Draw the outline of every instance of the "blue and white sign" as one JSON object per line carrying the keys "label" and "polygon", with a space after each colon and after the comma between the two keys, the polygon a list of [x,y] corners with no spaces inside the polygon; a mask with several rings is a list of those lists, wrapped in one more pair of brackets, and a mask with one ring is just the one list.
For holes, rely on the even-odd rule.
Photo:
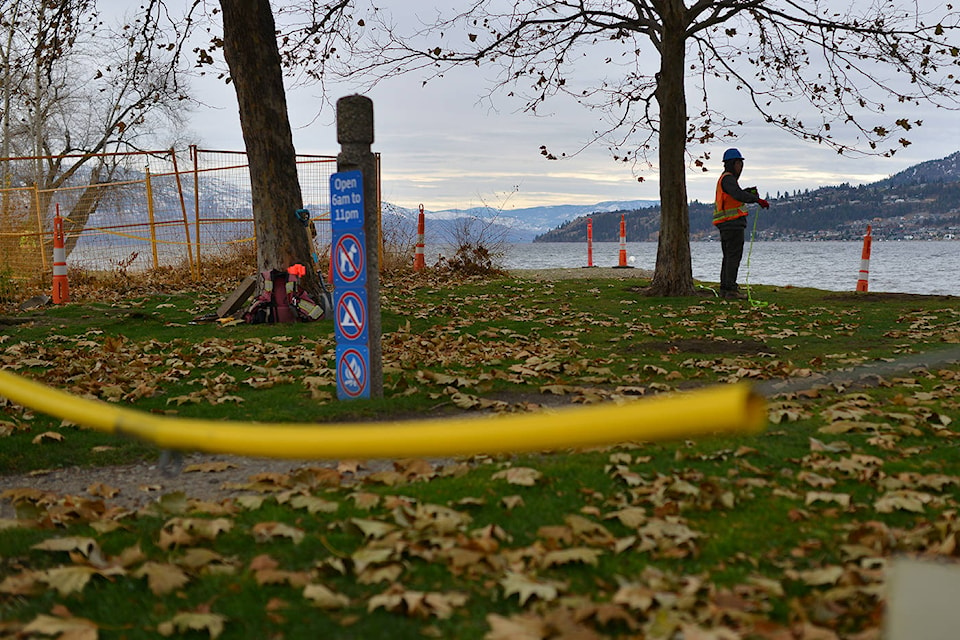
{"label": "blue and white sign", "polygon": [[360,170],[334,173],[330,178],[331,216],[331,227],[334,234],[342,231],[363,230],[364,224],[363,175]]}
{"label": "blue and white sign", "polygon": [[365,252],[365,240],[362,231],[343,234],[334,238],[332,257],[333,263],[333,282],[335,289],[341,287],[363,287],[366,283]]}
{"label": "blue and white sign", "polygon": [[338,399],[370,398],[369,379],[369,350],[366,346],[336,345],[336,375]]}
{"label": "blue and white sign", "polygon": [[334,308],[336,347],[336,374],[338,398],[344,400],[370,397],[369,381],[370,369],[366,255],[364,224],[365,219],[362,170],[335,172],[330,179],[332,247],[331,245],[332,278],[335,291]]}
{"label": "blue and white sign", "polygon": [[365,289],[349,290],[337,290],[335,294],[335,315],[334,313],[336,343],[359,342],[366,345],[368,341],[367,324],[367,298]]}

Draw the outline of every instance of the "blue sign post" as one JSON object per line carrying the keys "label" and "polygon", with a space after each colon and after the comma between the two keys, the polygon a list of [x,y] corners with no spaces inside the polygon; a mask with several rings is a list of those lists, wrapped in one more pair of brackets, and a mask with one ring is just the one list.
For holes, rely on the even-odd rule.
{"label": "blue sign post", "polygon": [[364,224],[363,175],[360,170],[334,173],[330,179],[332,243],[331,257],[334,289],[337,396],[342,400],[370,397],[370,368],[367,297],[367,260]]}

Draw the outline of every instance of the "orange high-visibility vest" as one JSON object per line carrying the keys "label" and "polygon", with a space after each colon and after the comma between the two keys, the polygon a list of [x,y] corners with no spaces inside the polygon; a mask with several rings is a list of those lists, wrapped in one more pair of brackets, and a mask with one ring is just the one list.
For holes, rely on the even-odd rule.
{"label": "orange high-visibility vest", "polygon": [[721,186],[723,178],[727,175],[733,175],[729,172],[725,172],[720,177],[717,183],[716,190],[715,207],[713,215],[713,224],[716,225],[731,220],[746,216],[748,215],[748,211],[744,208],[744,203],[735,199],[724,191]]}

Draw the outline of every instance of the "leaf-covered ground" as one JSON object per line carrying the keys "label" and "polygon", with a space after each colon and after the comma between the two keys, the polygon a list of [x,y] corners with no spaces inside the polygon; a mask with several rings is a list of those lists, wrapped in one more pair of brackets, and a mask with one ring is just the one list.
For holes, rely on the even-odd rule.
{"label": "leaf-covered ground", "polygon": [[[163,492],[143,507],[122,507],[108,481],[70,495],[5,484],[1,495],[17,512],[0,524],[0,637],[121,638],[389,638],[578,639],[607,637],[694,640],[880,638],[890,562],[902,554],[953,562],[959,553],[958,367],[949,346],[960,339],[960,315],[952,298],[860,295],[757,288],[758,305],[702,297],[681,300],[645,299],[636,283],[603,281],[541,282],[511,278],[451,282],[427,276],[389,281],[384,286],[385,399],[358,403],[335,402],[330,326],[267,327],[192,325],[190,319],[218,303],[215,295],[162,294],[48,310],[0,337],[1,365],[82,395],[180,415],[242,419],[337,421],[537,410],[572,403],[643,401],[644,396],[742,380],[790,382],[789,391],[769,398],[769,427],[762,435],[657,443],[613,443],[604,449],[436,461],[406,459],[360,473],[363,461],[337,461],[254,475],[228,487],[232,495],[214,499]],[[9,404],[0,423],[0,460],[7,472],[155,460],[153,448],[92,433]],[[897,367],[897,362],[920,353],[934,353],[926,366]],[[226,469],[212,466],[191,471],[212,478]]]}

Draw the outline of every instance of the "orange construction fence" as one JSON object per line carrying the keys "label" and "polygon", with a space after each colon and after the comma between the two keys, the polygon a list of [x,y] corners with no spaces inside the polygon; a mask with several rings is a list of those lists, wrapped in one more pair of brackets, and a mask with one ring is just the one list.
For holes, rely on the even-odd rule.
{"label": "orange construction fence", "polygon": [[[3,180],[0,184],[0,278],[50,283],[54,260],[55,212],[60,209],[66,267],[97,271],[132,270],[188,265],[197,280],[204,260],[256,242],[246,152],[206,150],[192,146],[186,151],[165,150],[119,154],[103,154],[49,158],[22,157],[0,158]],[[336,171],[336,156],[298,155],[297,162],[304,203],[317,227],[316,247],[320,256],[329,255],[329,176]],[[37,167],[52,159],[64,167],[59,175],[36,177]]]}

